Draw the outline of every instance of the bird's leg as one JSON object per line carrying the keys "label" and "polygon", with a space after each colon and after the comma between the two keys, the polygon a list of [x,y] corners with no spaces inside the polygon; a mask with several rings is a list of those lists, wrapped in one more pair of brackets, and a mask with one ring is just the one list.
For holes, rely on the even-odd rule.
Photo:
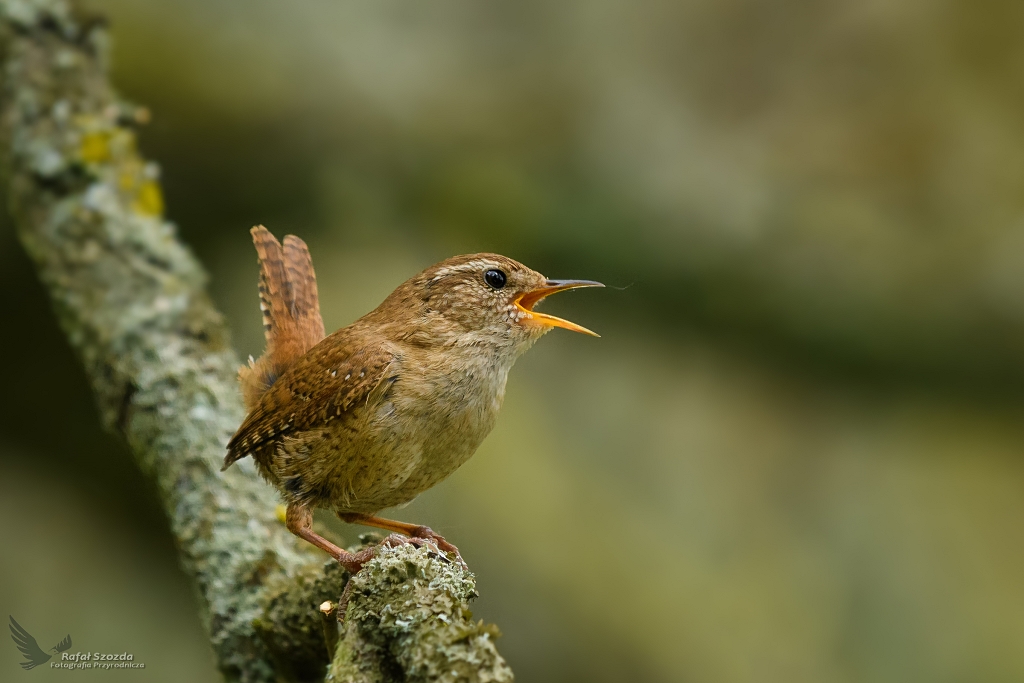
{"label": "bird's leg", "polygon": [[345,513],[337,512],[338,516],[344,521],[348,523],[364,525],[399,533],[415,539],[422,539],[430,541],[439,549],[447,553],[453,553],[461,565],[466,569],[466,565],[457,547],[446,540],[427,526],[410,524],[360,513]]}
{"label": "bird's leg", "polygon": [[363,565],[375,555],[376,548],[369,548],[355,553],[351,553],[337,546],[313,531],[312,527],[313,513],[308,507],[296,503],[292,503],[287,506],[286,517],[286,527],[295,535],[322,549],[334,558],[348,571],[353,574],[357,573]]}

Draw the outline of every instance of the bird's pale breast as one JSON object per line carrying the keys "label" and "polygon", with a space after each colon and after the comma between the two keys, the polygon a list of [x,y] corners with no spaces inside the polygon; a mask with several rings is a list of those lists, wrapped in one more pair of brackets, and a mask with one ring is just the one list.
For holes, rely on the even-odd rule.
{"label": "bird's pale breast", "polygon": [[333,423],[328,429],[300,437],[292,449],[291,465],[301,464],[304,488],[311,493],[311,504],[344,512],[372,513],[412,501],[418,494],[443,480],[469,459],[493,427],[502,401],[509,368],[498,358],[477,352],[461,354],[455,349],[441,368],[413,351],[404,355],[390,374],[397,378],[374,402],[357,407],[350,419]]}

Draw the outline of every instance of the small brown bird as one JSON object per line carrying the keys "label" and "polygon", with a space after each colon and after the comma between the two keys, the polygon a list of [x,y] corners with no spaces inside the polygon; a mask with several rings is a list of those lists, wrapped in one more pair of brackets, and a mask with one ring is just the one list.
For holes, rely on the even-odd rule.
{"label": "small brown bird", "polygon": [[[374,555],[374,548],[353,555],[312,530],[312,510],[333,509],[344,521],[372,526],[430,542],[458,557],[458,550],[429,528],[375,517],[379,510],[411,502],[418,494],[444,480],[469,458],[493,427],[504,396],[508,372],[517,358],[550,329],[558,327],[597,336],[579,325],[533,310],[548,295],[569,289],[604,285],[586,280],[552,280],[507,257],[486,253],[456,256],[432,266],[399,286],[377,309],[325,338],[315,277],[307,246],[297,236],[285,236],[282,246],[266,228],[257,225],[251,232],[260,262],[260,294],[266,338],[265,355],[240,370],[240,384],[249,413],[229,444],[224,468],[251,454],[261,475],[279,489],[287,504],[286,522],[290,531],[329,553],[353,573]],[[392,534],[388,543],[409,542]]]}

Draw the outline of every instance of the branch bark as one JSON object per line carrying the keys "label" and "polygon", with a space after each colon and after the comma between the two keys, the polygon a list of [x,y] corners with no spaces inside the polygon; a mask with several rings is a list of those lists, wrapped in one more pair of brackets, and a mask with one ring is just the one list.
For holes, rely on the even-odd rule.
{"label": "branch bark", "polygon": [[4,168],[15,227],[49,293],[62,328],[86,370],[104,425],[124,436],[142,469],[155,481],[186,571],[192,577],[218,664],[228,681],[321,680],[330,662],[329,679],[344,681],[510,681],[513,676],[493,645],[495,629],[472,622],[467,603],[475,594],[473,575],[426,550],[407,547],[385,550],[353,580],[344,629],[336,652],[328,654],[318,605],[339,598],[348,576],[294,538],[277,518],[273,490],[259,479],[250,462],[219,474],[225,444],[244,415],[234,375],[239,363],[230,347],[226,325],[205,292],[205,274],[195,258],[176,238],[174,226],[164,219],[158,167],[138,155],[134,127],[148,119],[148,112],[120,98],[105,75],[107,34],[102,18],[87,16],[68,0],[0,0],[0,47],[3,67],[2,106]]}

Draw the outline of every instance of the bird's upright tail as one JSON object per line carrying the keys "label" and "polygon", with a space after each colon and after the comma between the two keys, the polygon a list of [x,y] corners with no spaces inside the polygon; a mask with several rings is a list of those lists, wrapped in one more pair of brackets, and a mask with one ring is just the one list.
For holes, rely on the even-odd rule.
{"label": "bird's upright tail", "polygon": [[250,230],[260,263],[259,290],[266,344],[265,352],[255,361],[250,357],[249,365],[240,368],[239,379],[246,408],[251,412],[263,394],[291,364],[324,338],[325,332],[319,306],[317,284],[310,254],[304,241],[293,235],[284,236],[283,246],[264,226],[260,225]]}

